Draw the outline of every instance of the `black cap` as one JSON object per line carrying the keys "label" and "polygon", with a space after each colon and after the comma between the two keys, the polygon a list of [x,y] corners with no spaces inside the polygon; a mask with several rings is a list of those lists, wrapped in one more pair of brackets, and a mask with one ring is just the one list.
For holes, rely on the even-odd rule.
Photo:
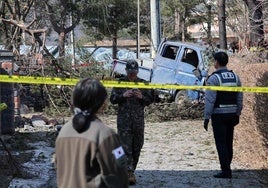
{"label": "black cap", "polygon": [[128,60],[126,66],[126,71],[129,72],[138,72],[139,66],[138,68],[138,63],[134,60]]}

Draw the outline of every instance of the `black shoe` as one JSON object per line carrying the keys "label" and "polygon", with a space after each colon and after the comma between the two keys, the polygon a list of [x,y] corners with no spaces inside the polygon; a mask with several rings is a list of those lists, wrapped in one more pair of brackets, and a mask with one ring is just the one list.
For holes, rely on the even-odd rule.
{"label": "black shoe", "polygon": [[230,172],[221,172],[219,173],[214,175],[215,178],[222,178],[231,179],[232,177],[232,173]]}
{"label": "black shoe", "polygon": [[135,185],[136,183],[136,178],[134,173],[130,171],[128,173],[128,177],[129,185]]}

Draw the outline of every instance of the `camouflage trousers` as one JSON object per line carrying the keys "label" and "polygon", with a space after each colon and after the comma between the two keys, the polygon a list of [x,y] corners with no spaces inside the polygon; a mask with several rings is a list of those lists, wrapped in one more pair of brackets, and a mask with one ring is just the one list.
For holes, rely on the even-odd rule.
{"label": "camouflage trousers", "polygon": [[144,143],[144,117],[126,117],[118,116],[117,121],[117,125],[118,133],[127,157],[128,165],[128,170],[134,172],[137,166],[139,159],[140,153]]}

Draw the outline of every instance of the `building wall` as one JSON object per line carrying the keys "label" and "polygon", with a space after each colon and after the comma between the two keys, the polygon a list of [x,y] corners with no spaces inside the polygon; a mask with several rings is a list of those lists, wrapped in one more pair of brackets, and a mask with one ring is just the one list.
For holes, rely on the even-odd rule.
{"label": "building wall", "polygon": [[[207,39],[207,35],[205,31],[203,29],[203,25],[201,24],[196,24],[187,28],[188,32],[192,33],[191,34],[191,37],[197,41],[201,40],[206,41]],[[219,40],[219,36],[218,25],[212,25],[211,30],[212,39],[213,43],[217,44]],[[236,34],[229,29],[227,27],[227,41],[230,42],[231,42],[237,38]]]}

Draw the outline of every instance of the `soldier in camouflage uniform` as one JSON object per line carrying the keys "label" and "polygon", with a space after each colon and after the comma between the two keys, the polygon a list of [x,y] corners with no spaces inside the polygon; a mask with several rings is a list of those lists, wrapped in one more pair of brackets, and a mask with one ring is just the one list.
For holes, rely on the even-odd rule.
{"label": "soldier in camouflage uniform", "polygon": [[[152,102],[152,95],[151,90],[147,89],[140,89],[118,88],[113,88],[111,95],[110,100],[112,104],[118,104],[117,125],[118,133],[122,143],[128,159],[129,184],[132,185],[136,183],[136,179],[134,174],[139,158],[140,154],[144,141],[144,108]],[[144,80],[137,77],[138,71],[138,63],[134,60],[129,60],[126,65],[126,69],[127,76],[120,78],[120,81],[145,82]]]}

